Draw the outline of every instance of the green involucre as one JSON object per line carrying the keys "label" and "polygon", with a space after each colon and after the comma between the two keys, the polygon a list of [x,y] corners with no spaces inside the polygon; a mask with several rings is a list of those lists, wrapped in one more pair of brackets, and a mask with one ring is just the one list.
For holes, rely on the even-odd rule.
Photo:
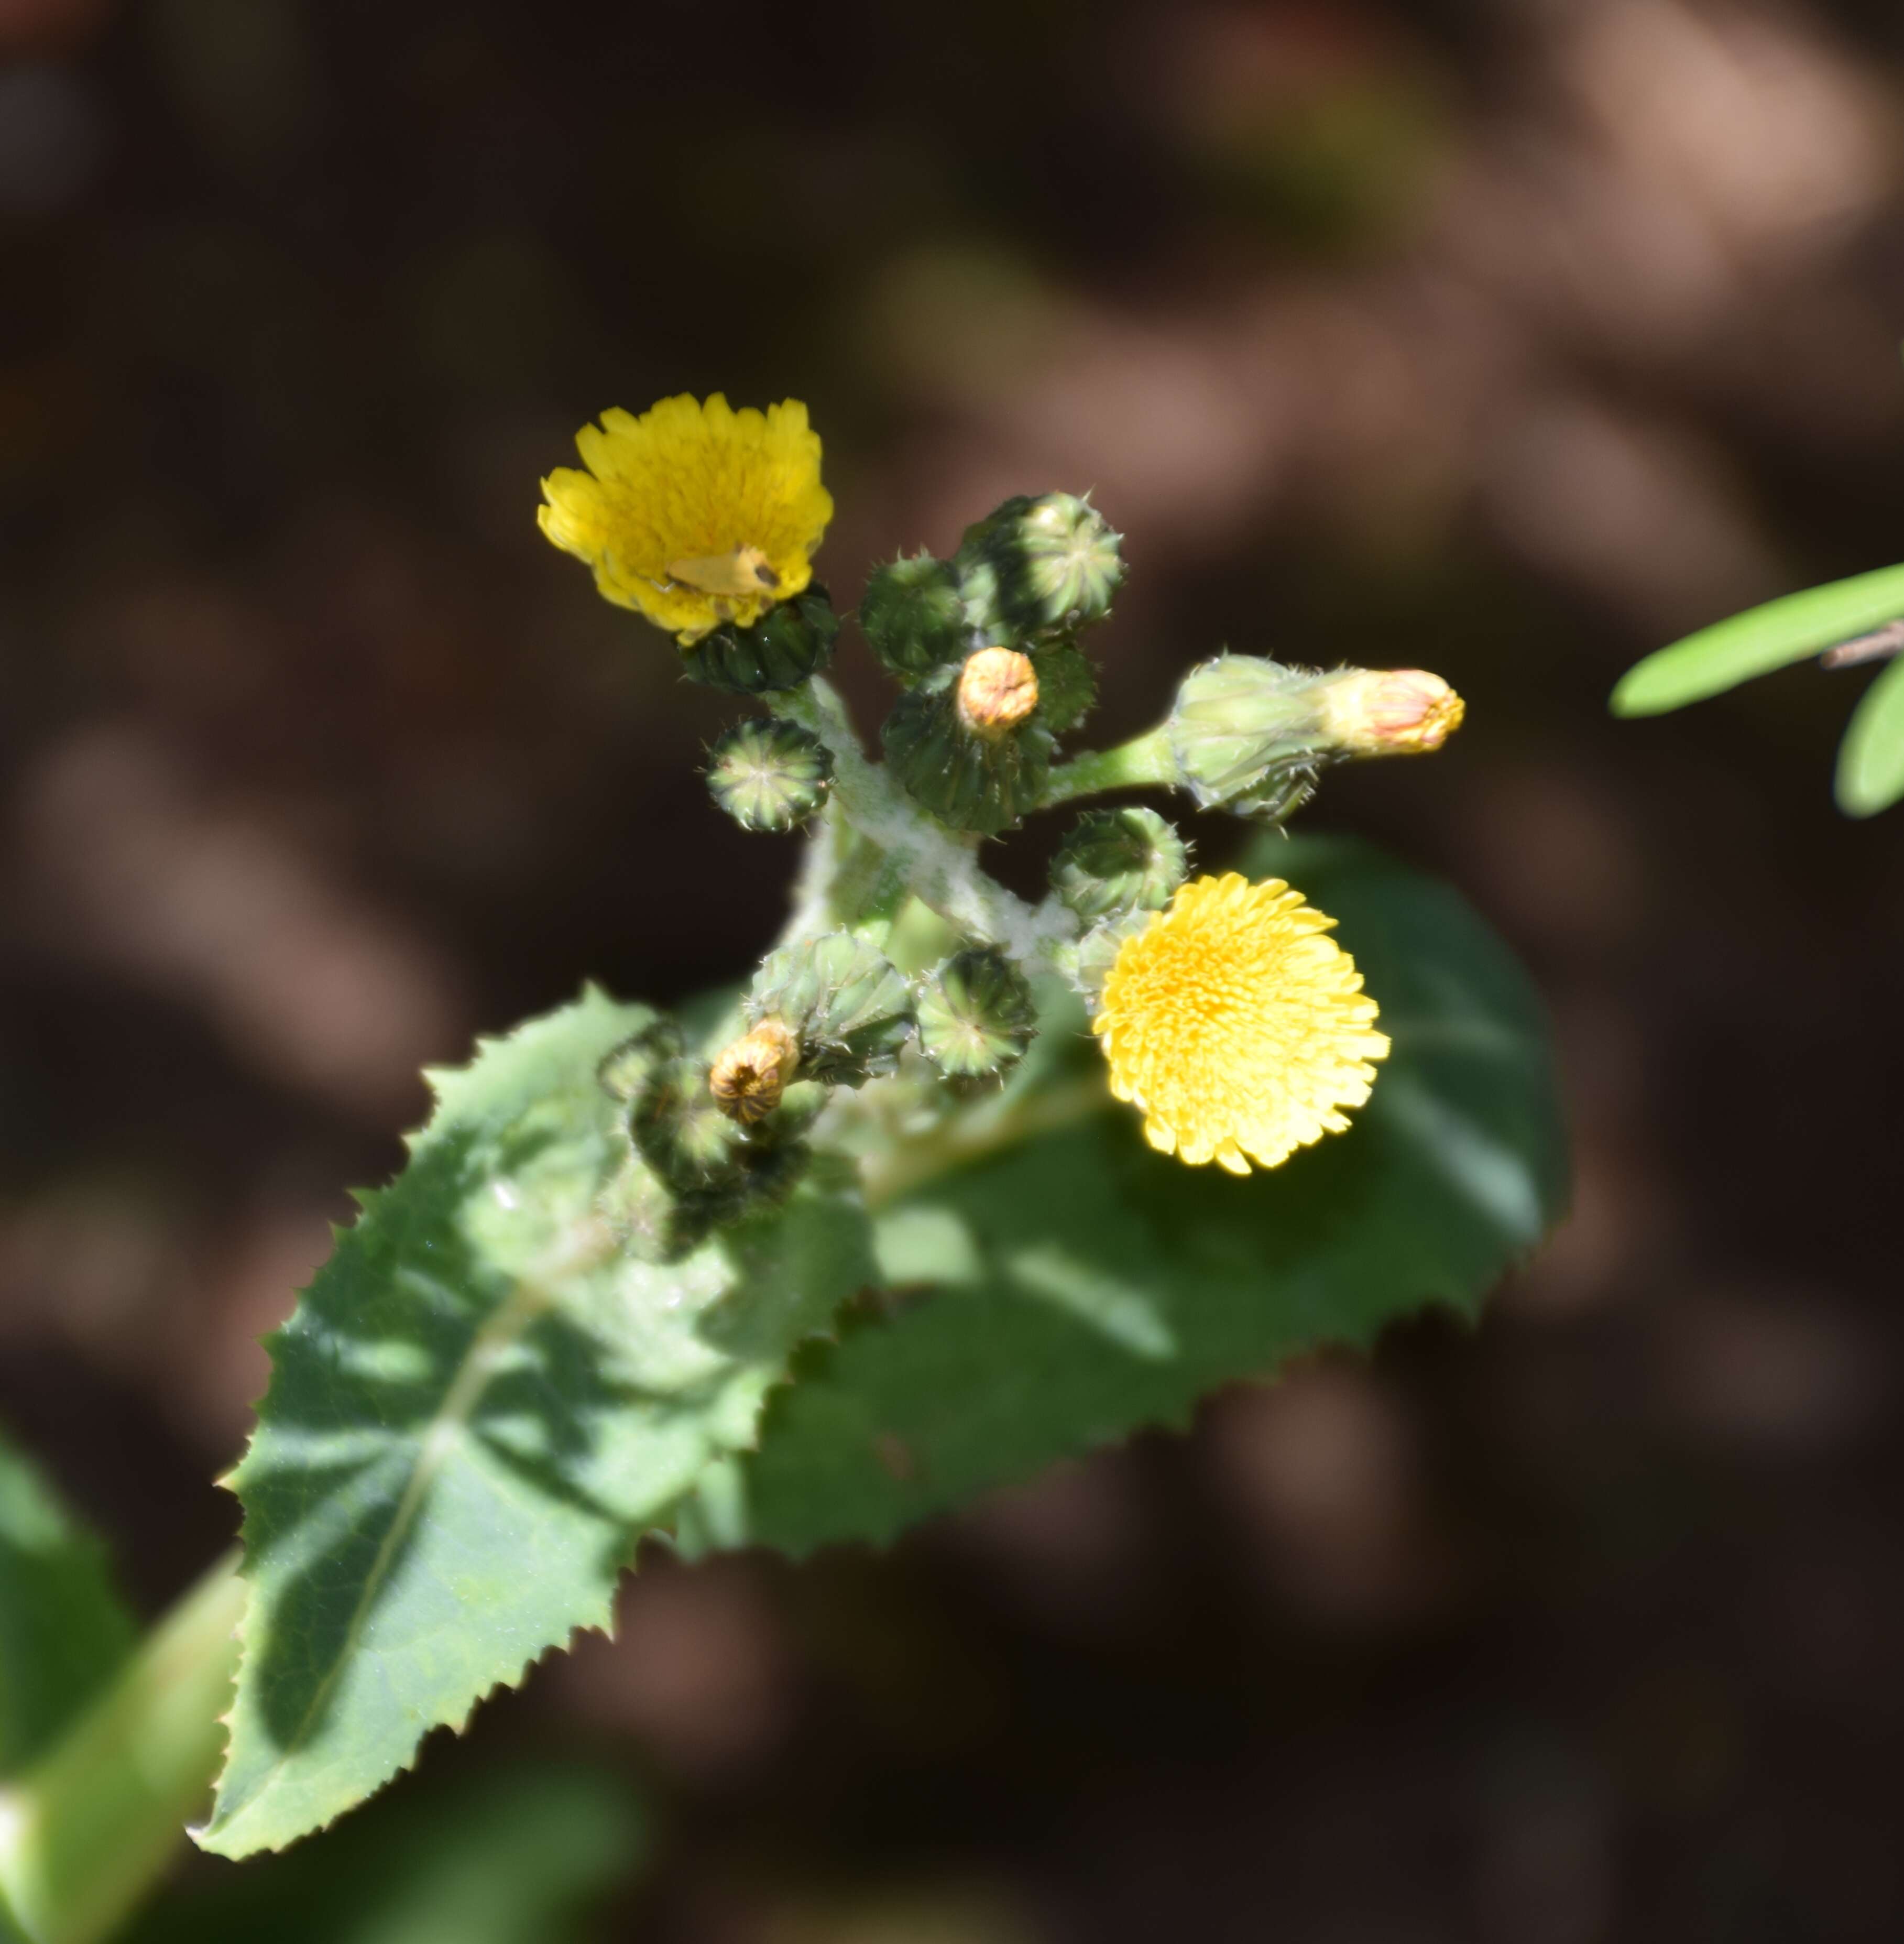
{"label": "green involucre", "polygon": [[877,657],[890,673],[909,683],[949,661],[961,659],[972,644],[957,575],[949,564],[924,552],[881,566],[869,577],[858,611],[861,627]]}
{"label": "green involucre", "polygon": [[903,977],[874,946],[844,931],[779,949],[764,961],[745,1002],[749,1023],[779,1018],[796,1035],[800,1042],[799,1076],[806,1081],[855,1087],[896,1069],[900,1052],[915,1029],[911,992]]}
{"label": "green involucre", "polygon": [[799,596],[777,604],[750,628],[725,623],[680,653],[683,672],[691,680],[729,692],[755,695],[793,689],[824,667],[831,659],[839,625],[825,589],[815,583]]}
{"label": "green involucre", "polygon": [[709,749],[706,773],[709,789],[717,803],[743,829],[752,832],[784,833],[798,828],[823,807],[834,775],[831,756],[819,739],[796,724],[771,717],[746,719],[724,731]]}
{"label": "green involucre", "polygon": [[1088,923],[1130,913],[1161,910],[1185,878],[1188,866],[1188,847],[1180,835],[1164,817],[1149,808],[1133,806],[1086,812],[1078,819],[1052,863],[1050,881],[1063,903]]}
{"label": "green involucre", "polygon": [[1031,988],[1024,977],[1003,955],[991,947],[972,947],[955,954],[921,981],[916,1003],[921,1048],[940,1072],[950,1080],[990,1078],[1002,1073],[1022,1058],[1037,1032],[1037,1012]]}
{"label": "green involucre", "polygon": [[939,669],[899,699],[882,728],[882,741],[893,774],[915,799],[953,829],[993,835],[1011,826],[1038,806],[1048,773],[1054,740],[1035,712],[1029,720],[1001,734],[983,735],[974,732],[960,719],[956,693],[961,664]]}

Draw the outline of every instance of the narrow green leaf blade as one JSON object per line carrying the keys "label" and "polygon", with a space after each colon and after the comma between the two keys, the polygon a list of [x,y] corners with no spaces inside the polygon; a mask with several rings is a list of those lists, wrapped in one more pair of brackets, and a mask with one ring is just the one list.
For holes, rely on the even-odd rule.
{"label": "narrow green leaf blade", "polygon": [[112,1581],[104,1548],[69,1512],[34,1463],[0,1435],[0,1776],[15,1774],[33,1759],[111,1678],[130,1651],[136,1629]]}
{"label": "narrow green leaf blade", "polygon": [[[1367,1343],[1389,1320],[1435,1300],[1472,1315],[1504,1269],[1533,1247],[1563,1207],[1566,1148],[1546,1029],[1540,1001],[1512,956],[1454,893],[1356,844],[1280,840],[1254,854],[1258,872],[1285,877],[1341,922],[1339,935],[1362,967],[1395,1048],[1352,1130],[1244,1180],[1155,1155],[1142,1142],[1134,1115],[1111,1103],[1080,1014],[1052,1017],[1031,1059],[1057,1048],[1090,1092],[1081,1118],[928,1182],[883,1213],[879,1247],[893,1280],[916,1287],[895,1309],[801,1355],[801,1381],[775,1396],[758,1450],[741,1463],[746,1534],[798,1553],[835,1540],[886,1540],[915,1519],[1150,1423],[1183,1423],[1203,1393],[1226,1380],[1267,1374],[1291,1353],[1325,1343]],[[1064,1080],[1032,1073],[1021,1097],[1057,1101]]]}
{"label": "narrow green leaf blade", "polygon": [[595,1078],[602,1057],[653,1014],[595,994],[482,1048],[468,1069],[434,1076],[439,1106],[395,1183],[372,1195],[272,1345],[274,1370],[252,1445],[232,1480],[244,1504],[248,1602],[228,1758],[203,1845],[232,1856],[279,1847],[330,1821],[406,1766],[429,1728],[463,1724],[477,1701],[581,1627],[608,1626],[614,1583],[640,1532],[667,1519],[705,1466],[752,1441],[762,1400],[800,1338],[826,1326],[838,1303],[873,1274],[857,1191],[814,1177],[774,1216],[730,1229],[685,1261],[662,1269],[635,1262],[616,1247],[601,1198],[630,1154],[617,1108]]}
{"label": "narrow green leaf blade", "polygon": [[1849,817],[1868,817],[1884,810],[1904,796],[1904,658],[1890,662],[1866,689],[1853,715],[1839,750],[1835,792],[1841,807]]}
{"label": "narrow green leaf blade", "polygon": [[1904,615],[1904,564],[1785,596],[1704,629],[1646,657],[1626,673],[1613,691],[1610,706],[1616,715],[1634,717],[1666,712],[1721,693],[1753,678],[1783,667]]}

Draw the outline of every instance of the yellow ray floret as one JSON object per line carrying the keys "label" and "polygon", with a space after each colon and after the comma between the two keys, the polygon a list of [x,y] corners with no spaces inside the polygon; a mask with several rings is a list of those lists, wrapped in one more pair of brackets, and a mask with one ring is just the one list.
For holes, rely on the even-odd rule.
{"label": "yellow ray floret", "polygon": [[1378,1012],[1350,956],[1324,934],[1335,924],[1277,878],[1253,884],[1235,873],[1196,879],[1178,890],[1170,906],[1122,944],[1105,985],[1094,1029],[1101,1036],[1115,1094],[1142,1109],[1150,1145],[1194,1165],[1212,1161],[1237,1175],[1281,1164],[1297,1148],[1349,1126],[1344,1111],[1365,1102],[1390,1041],[1373,1027]]}
{"label": "yellow ray floret", "polygon": [[718,392],[702,403],[687,394],[663,400],[638,417],[616,408],[577,433],[577,444],[587,471],[559,468],[541,482],[546,504],[537,510],[540,528],[553,543],[586,561],[606,599],[638,611],[688,646],[724,620],[750,626],[773,604],[801,592],[811,580],[811,561],[832,515],[832,500],[820,481],[821,444],[800,401],[735,411]]}

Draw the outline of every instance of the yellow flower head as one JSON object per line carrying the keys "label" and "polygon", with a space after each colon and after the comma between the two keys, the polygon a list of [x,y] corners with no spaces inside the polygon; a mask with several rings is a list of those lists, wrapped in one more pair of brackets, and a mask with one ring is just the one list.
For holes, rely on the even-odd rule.
{"label": "yellow flower head", "polygon": [[821,442],[799,401],[734,411],[718,392],[703,403],[685,394],[661,401],[639,417],[615,408],[578,433],[576,443],[588,471],[559,468],[543,481],[539,525],[552,543],[589,563],[605,598],[639,611],[687,647],[725,620],[749,626],[774,604],[802,592],[811,579],[811,561],[832,515],[832,500],[820,482]]}
{"label": "yellow flower head", "polygon": [[1114,1094],[1143,1111],[1151,1146],[1195,1165],[1214,1161],[1234,1174],[1279,1164],[1299,1147],[1349,1125],[1343,1110],[1365,1102],[1389,1039],[1372,1029],[1377,1013],[1350,956],[1324,934],[1334,923],[1277,878],[1253,884],[1235,873],[1183,884],[1168,907],[1122,944],[1106,983],[1094,1029],[1102,1037]]}

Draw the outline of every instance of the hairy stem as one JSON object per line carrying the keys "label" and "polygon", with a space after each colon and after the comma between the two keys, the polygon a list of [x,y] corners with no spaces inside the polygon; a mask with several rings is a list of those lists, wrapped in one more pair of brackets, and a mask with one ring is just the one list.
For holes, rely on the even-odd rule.
{"label": "hairy stem", "polygon": [[974,848],[946,832],[903,793],[883,767],[868,761],[837,692],[822,678],[777,697],[781,711],[820,738],[833,758],[835,780],[830,811],[884,854],[913,894],[967,936],[995,945],[1020,962],[1038,961],[1075,930],[1075,920],[1053,900],[1034,908],[992,880],[980,867]]}
{"label": "hairy stem", "polygon": [[1041,803],[1048,807],[1079,797],[1125,788],[1179,785],[1182,778],[1170,746],[1167,725],[1160,726],[1109,750],[1087,753],[1051,772]]}

